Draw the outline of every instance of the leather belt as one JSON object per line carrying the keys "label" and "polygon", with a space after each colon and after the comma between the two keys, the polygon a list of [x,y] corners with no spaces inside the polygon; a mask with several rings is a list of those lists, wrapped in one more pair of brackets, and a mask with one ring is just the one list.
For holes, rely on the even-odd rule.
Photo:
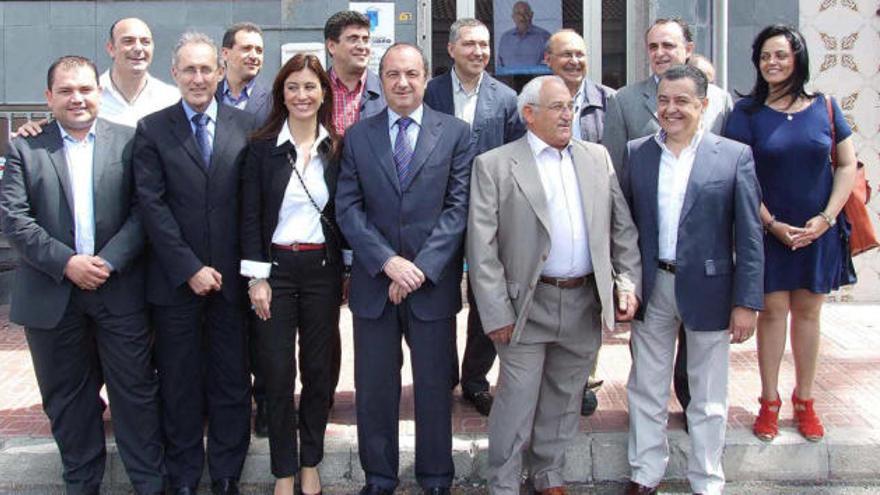
{"label": "leather belt", "polygon": [[291,244],[279,244],[273,243],[272,246],[273,248],[283,250],[296,252],[305,251],[311,251],[322,250],[326,247],[324,243],[303,243],[295,242]]}
{"label": "leather belt", "polygon": [[673,263],[668,262],[660,260],[658,260],[658,266],[660,269],[668,272],[674,274],[676,273],[676,265]]}
{"label": "leather belt", "polygon": [[589,279],[593,278],[594,274],[590,274],[579,277],[554,277],[541,275],[539,278],[539,282],[557,287],[561,289],[572,289],[581,287],[585,285]]}

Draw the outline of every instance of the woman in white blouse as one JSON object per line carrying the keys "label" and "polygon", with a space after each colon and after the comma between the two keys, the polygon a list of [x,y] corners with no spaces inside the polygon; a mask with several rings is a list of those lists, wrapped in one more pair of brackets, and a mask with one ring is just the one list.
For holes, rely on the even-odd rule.
{"label": "woman in white blouse", "polygon": [[[339,373],[339,314],[343,299],[344,271],[342,252],[345,242],[335,222],[334,197],[342,143],[332,124],[333,100],[330,80],[315,55],[297,54],[281,68],[273,84],[273,108],[266,124],[252,136],[242,172],[242,209],[241,220],[242,274],[249,278],[249,298],[257,317],[256,342],[259,367],[266,379],[271,470],[276,479],[275,495],[293,494],[295,476],[299,474],[302,493],[310,495],[322,492],[317,467],[323,456],[324,433]],[[300,340],[299,364],[302,386],[299,410],[295,409],[294,398],[297,359],[294,353],[296,337]]]}

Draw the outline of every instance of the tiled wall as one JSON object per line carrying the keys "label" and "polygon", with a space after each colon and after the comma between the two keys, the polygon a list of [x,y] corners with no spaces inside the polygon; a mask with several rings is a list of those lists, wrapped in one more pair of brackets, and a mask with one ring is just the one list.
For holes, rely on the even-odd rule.
{"label": "tiled wall", "polygon": [[[799,24],[810,51],[812,89],[830,94],[836,98],[854,132],[853,137],[858,156],[866,165],[868,178],[873,188],[873,196],[868,206],[873,214],[875,226],[880,233],[880,149],[880,2],[873,0],[800,0]],[[875,302],[880,300],[880,254],[876,251],[855,258],[859,282],[854,286],[845,288],[831,296],[838,299]]]}

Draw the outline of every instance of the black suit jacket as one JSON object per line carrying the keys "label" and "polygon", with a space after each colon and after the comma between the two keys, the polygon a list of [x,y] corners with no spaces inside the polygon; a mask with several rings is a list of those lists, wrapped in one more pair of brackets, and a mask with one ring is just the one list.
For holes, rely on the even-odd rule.
{"label": "black suit jacket", "polygon": [[242,278],[238,275],[240,259],[238,227],[240,170],[248,135],[255,127],[254,116],[230,106],[218,104],[218,108],[211,165],[205,167],[182,102],[144,117],[138,124],[134,141],[133,158],[137,192],[148,239],[147,299],[152,303],[163,305],[181,304],[195,297],[187,282],[202,266],[211,266],[222,274],[222,293],[227,300],[237,302],[243,297]]}
{"label": "black suit jacket", "polygon": [[[259,74],[252,88],[245,106],[244,111],[255,116],[256,122],[258,126],[262,126],[267,120],[272,108],[273,98],[271,92],[271,84],[266,84]],[[219,83],[215,94],[215,98],[220,105],[225,105],[223,94],[224,86],[227,80],[225,79]]]}
{"label": "black suit jacket", "polygon": [[[272,259],[271,254],[272,236],[278,224],[278,215],[290,180],[299,181],[294,175],[287,157],[289,152],[296,161],[296,151],[294,146],[289,142],[277,147],[275,138],[252,141],[249,145],[243,167],[241,193],[242,197],[241,220],[241,246],[243,259],[269,263]],[[323,210],[324,217],[331,223],[322,222],[322,226],[328,259],[331,263],[340,263],[344,242],[335,218],[335,205],[334,200],[340,163],[329,156],[330,142],[326,140],[317,147],[324,164],[324,179],[328,189],[329,199]]]}
{"label": "black suit jacket", "polygon": [[[13,287],[10,320],[32,328],[54,328],[62,318],[74,286],[63,274],[67,263],[75,253],[75,227],[72,191],[61,133],[57,123],[53,122],[45,127],[41,134],[28,138],[17,138],[12,141],[0,190],[0,209],[3,231],[21,258]],[[133,129],[99,119],[96,124],[93,169],[93,188],[95,239],[95,254],[110,263],[114,269],[110,277],[97,291],[110,312],[121,315],[142,309],[144,304],[142,251],[144,242],[141,220],[136,208],[131,161],[131,144]]]}
{"label": "black suit jacket", "polygon": [[[472,127],[476,149],[478,155],[520,138],[525,134],[525,128],[517,112],[517,96],[515,91],[485,72],[480,84]],[[455,116],[451,71],[429,81],[424,98],[425,103],[435,110]]]}

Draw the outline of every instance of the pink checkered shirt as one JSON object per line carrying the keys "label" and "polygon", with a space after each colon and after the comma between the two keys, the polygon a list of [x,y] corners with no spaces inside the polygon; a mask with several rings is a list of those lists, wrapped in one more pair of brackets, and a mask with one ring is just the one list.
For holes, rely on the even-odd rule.
{"label": "pink checkered shirt", "polygon": [[355,123],[359,120],[360,104],[365,86],[366,71],[356,86],[354,90],[349,90],[338,76],[333,68],[330,69],[329,76],[333,87],[334,103],[334,113],[333,122],[339,137],[344,136],[345,130]]}

